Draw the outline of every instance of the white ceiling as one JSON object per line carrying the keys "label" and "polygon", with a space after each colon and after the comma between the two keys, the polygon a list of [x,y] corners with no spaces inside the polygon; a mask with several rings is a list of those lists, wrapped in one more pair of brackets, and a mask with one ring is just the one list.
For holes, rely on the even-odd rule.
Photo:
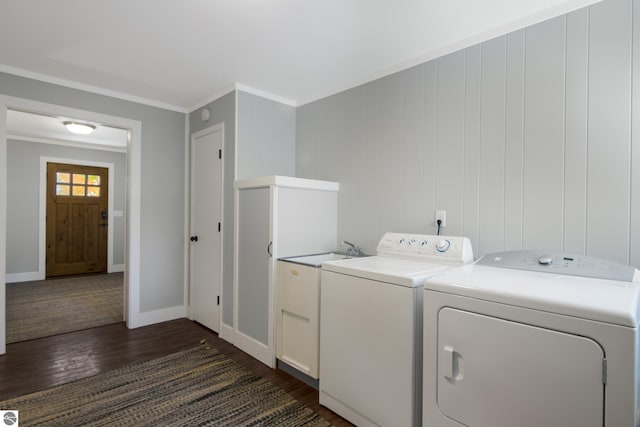
{"label": "white ceiling", "polygon": [[597,0],[237,0],[31,0],[0,0],[0,70],[185,112],[192,111],[239,84],[269,94],[293,105],[301,105],[487,39],[592,3]]}
{"label": "white ceiling", "polygon": [[63,123],[65,121],[74,121],[73,117],[54,117],[31,113],[12,110],[8,110],[6,134],[8,139],[58,144],[117,151],[125,151],[128,139],[128,130],[104,126],[99,123],[90,123],[83,120],[83,123],[93,124],[97,128],[89,135],[80,135],[74,134],[67,130]]}

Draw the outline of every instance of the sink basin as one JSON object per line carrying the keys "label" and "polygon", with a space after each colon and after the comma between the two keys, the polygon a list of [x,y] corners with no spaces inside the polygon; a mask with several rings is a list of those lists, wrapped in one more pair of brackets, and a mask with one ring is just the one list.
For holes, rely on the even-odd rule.
{"label": "sink basin", "polygon": [[336,252],[334,253],[325,254],[327,258],[326,261],[340,260],[343,259],[349,259],[353,257],[344,253],[340,253]]}
{"label": "sink basin", "polygon": [[344,259],[362,257],[368,257],[369,255],[363,253],[357,254],[350,253],[345,251],[335,251],[337,252],[332,252],[331,254],[336,256],[340,256],[343,258],[335,258],[338,259]]}

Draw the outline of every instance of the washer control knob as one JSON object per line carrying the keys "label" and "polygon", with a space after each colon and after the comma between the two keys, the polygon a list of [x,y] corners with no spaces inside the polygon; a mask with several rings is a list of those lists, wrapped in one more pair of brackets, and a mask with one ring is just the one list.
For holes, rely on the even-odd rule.
{"label": "washer control knob", "polygon": [[410,239],[408,243],[409,243],[410,246],[413,246],[416,242],[416,240],[414,239]]}
{"label": "washer control knob", "polygon": [[436,244],[436,248],[438,252],[446,252],[450,247],[450,241],[448,240],[440,239],[442,240],[438,240]]}
{"label": "washer control knob", "polygon": [[551,256],[545,255],[544,256],[540,256],[538,259],[538,263],[542,265],[551,265],[553,261]]}
{"label": "washer control knob", "polygon": [[427,240],[422,240],[420,243],[421,246],[424,247],[428,245],[428,244]]}
{"label": "washer control knob", "polygon": [[399,243],[401,245],[403,245],[405,243],[405,239],[404,238],[400,238]]}

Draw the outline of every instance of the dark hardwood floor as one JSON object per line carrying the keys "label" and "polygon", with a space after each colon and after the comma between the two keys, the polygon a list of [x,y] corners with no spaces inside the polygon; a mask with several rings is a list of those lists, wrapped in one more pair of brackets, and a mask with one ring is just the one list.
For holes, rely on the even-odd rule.
{"label": "dark hardwood floor", "polygon": [[130,364],[151,359],[194,346],[204,338],[219,351],[259,375],[269,380],[336,426],[350,426],[350,423],[318,403],[318,392],[285,372],[271,369],[217,336],[213,331],[187,319],[173,321],[130,330],[122,323],[22,342],[7,345],[7,354],[0,356],[0,401],[13,397],[93,375]]}

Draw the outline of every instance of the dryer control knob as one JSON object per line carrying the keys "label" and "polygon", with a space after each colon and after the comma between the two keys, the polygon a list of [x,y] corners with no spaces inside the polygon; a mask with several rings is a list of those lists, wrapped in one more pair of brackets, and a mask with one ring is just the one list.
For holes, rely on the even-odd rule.
{"label": "dryer control knob", "polygon": [[437,248],[438,252],[446,252],[450,247],[450,242],[451,241],[442,239],[436,242],[436,250]]}
{"label": "dryer control knob", "polygon": [[551,265],[553,260],[551,256],[546,255],[544,256],[540,256],[538,259],[539,264],[544,265]]}
{"label": "dryer control knob", "polygon": [[414,239],[410,239],[408,243],[409,243],[410,246],[413,246],[416,242],[416,240]]}

